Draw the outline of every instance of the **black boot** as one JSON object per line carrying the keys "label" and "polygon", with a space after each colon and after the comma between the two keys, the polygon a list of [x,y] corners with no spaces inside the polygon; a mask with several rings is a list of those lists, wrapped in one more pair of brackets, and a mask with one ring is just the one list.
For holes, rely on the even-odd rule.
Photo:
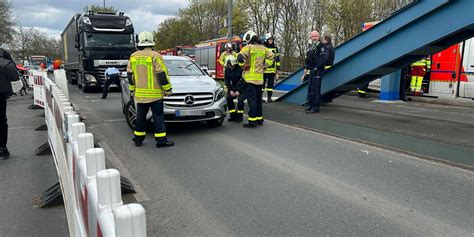
{"label": "black boot", "polygon": [[229,112],[229,116],[228,121],[231,122],[236,121],[236,113],[234,112],[230,113]]}
{"label": "black boot", "polygon": [[268,92],[267,93],[267,102],[272,103],[273,102],[272,98],[272,94],[274,94],[270,91]]}
{"label": "black boot", "polygon": [[141,147],[143,142],[143,139],[136,137],[135,136],[132,140],[134,141],[136,147]]}
{"label": "black boot", "polygon": [[260,120],[258,120],[257,123],[258,126],[262,126],[264,122],[264,119]]}
{"label": "black boot", "polygon": [[235,118],[234,122],[239,123],[243,121],[243,113],[237,113],[235,117]]}
{"label": "black boot", "polygon": [[6,147],[4,148],[0,148],[0,159],[7,159],[10,155],[10,153]]}
{"label": "black boot", "polygon": [[257,127],[257,123],[255,122],[248,122],[247,124],[243,124],[243,127],[248,128],[253,128]]}
{"label": "black boot", "polygon": [[165,139],[161,139],[159,140],[157,139],[156,147],[158,148],[165,147],[169,147],[174,146],[174,142],[172,141],[167,140],[169,139],[163,138]]}

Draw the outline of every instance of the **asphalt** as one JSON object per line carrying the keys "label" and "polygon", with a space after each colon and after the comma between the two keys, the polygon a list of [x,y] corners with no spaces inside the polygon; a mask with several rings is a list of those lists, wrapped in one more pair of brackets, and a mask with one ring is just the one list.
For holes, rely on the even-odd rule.
{"label": "asphalt", "polygon": [[7,112],[9,127],[9,137],[7,145],[11,154],[10,158],[5,160],[0,160],[0,195],[1,199],[0,203],[0,236],[66,236],[69,234],[64,206],[59,206],[48,208],[39,208],[39,202],[41,194],[52,185],[58,181],[56,170],[52,156],[48,155],[42,156],[35,156],[35,150],[41,145],[47,141],[47,131],[35,131],[36,128],[44,124],[44,117],[38,117],[44,113],[44,110],[29,110],[28,107],[34,102],[30,93],[27,97],[13,97],[8,101],[7,108]]}
{"label": "asphalt", "polygon": [[[211,129],[202,123],[181,124],[168,126],[169,138],[176,142],[175,148],[155,149],[152,136],[148,136],[143,147],[135,148],[131,140],[133,135],[126,123],[120,109],[120,93],[110,93],[108,100],[101,100],[98,93],[83,94],[75,87],[71,87],[70,92],[72,102],[84,118],[89,132],[94,133],[96,141],[106,150],[106,159],[122,173],[126,173],[139,192],[133,197],[146,209],[148,234],[152,236],[232,236],[462,236],[472,236],[474,232],[472,222],[474,187],[474,175],[470,171],[370,145],[338,138],[287,124],[272,121],[272,110],[307,120],[316,120],[304,114],[299,114],[301,107],[277,103],[265,105],[266,124],[256,129],[245,129],[239,124],[225,122],[222,127]],[[322,114],[334,105],[330,105]]]}
{"label": "asphalt", "polygon": [[465,101],[456,105],[450,104],[439,104],[438,99],[428,98],[419,99],[413,97],[413,101],[390,103],[379,103],[376,98],[359,98],[355,96],[346,95],[338,98],[333,102],[321,107],[321,113],[307,115],[301,106],[281,102],[269,104],[265,104],[265,117],[272,120],[294,125],[349,139],[368,143],[430,159],[448,163],[470,169],[474,169],[474,111],[473,102]]}

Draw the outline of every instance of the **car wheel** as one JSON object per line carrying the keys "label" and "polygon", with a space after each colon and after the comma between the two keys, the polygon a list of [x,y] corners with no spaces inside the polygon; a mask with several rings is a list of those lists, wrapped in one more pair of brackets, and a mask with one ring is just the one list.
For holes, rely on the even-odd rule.
{"label": "car wheel", "polygon": [[125,110],[125,103],[123,97],[123,93],[121,93],[121,104],[122,108],[121,106],[122,110],[122,112],[124,115],[126,111]]}
{"label": "car wheel", "polygon": [[136,116],[136,112],[135,103],[133,99],[131,99],[125,106],[124,110],[127,124],[133,131],[135,128]]}
{"label": "car wheel", "polygon": [[206,121],[207,125],[210,127],[214,128],[219,127],[223,124],[224,118],[223,116],[222,118],[211,120]]}

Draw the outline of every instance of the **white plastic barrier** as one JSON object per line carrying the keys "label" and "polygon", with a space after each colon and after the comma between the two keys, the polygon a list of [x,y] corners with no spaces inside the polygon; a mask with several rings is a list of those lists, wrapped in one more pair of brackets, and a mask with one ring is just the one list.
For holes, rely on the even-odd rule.
{"label": "white plastic barrier", "polygon": [[42,77],[44,82],[45,102],[45,118],[48,129],[48,139],[52,152],[60,181],[70,233],[71,236],[146,236],[146,221],[144,208],[138,204],[123,205],[121,193],[120,178],[119,172],[114,169],[105,169],[105,160],[103,148],[94,148],[94,141],[93,134],[86,132],[85,124],[80,122],[79,116],[73,109],[67,97],[55,82],[46,77]]}
{"label": "white plastic barrier", "polygon": [[34,71],[32,72],[33,76],[33,84],[34,100],[34,104],[43,108],[45,107],[44,102],[45,104],[45,94],[43,85],[44,83],[44,78],[46,78],[46,72],[40,71]]}

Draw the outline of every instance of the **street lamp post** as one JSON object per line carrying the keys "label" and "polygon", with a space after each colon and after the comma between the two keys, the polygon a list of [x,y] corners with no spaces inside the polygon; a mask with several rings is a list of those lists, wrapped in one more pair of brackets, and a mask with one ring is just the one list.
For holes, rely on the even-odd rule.
{"label": "street lamp post", "polygon": [[228,33],[228,41],[231,42],[232,40],[233,33],[232,30],[232,16],[233,0],[228,0],[228,17],[227,21]]}

